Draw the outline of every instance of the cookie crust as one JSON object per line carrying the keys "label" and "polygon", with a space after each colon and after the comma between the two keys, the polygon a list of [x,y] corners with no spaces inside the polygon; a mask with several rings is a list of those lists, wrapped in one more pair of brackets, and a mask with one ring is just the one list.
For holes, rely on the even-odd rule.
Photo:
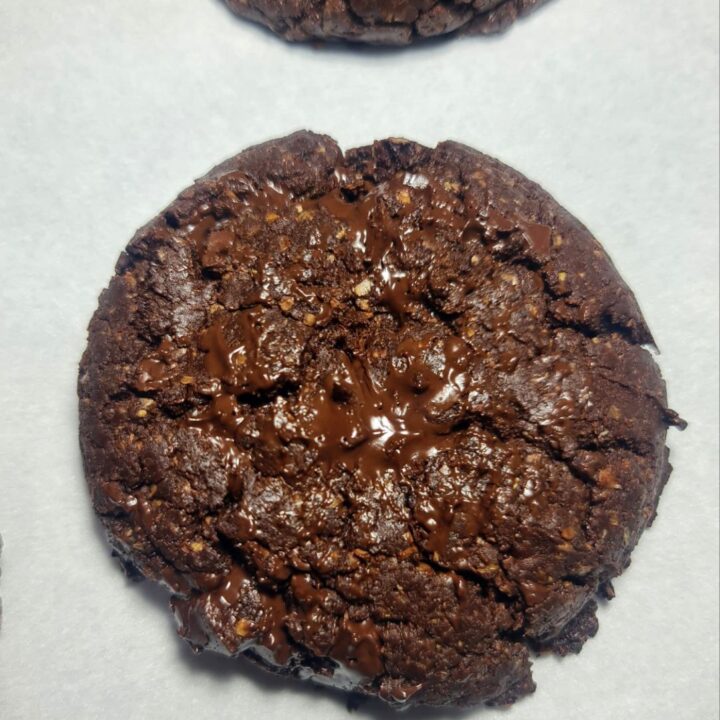
{"label": "cookie crust", "polygon": [[659,495],[669,475],[666,428],[683,423],[667,406],[664,382],[646,346],[653,340],[633,296],[592,234],[534,183],[492,158],[451,141],[432,149],[396,138],[343,153],[329,137],[302,132],[249,149],[212,170],[136,234],[121,257],[92,321],[79,375],[80,439],[93,504],[125,566],[169,588],[180,634],[194,646],[252,659],[277,672],[378,696],[395,706],[504,704],[533,691],[531,651],[577,652],[596,631],[596,597],[612,597],[611,580],[627,567],[632,549],[655,515]]}

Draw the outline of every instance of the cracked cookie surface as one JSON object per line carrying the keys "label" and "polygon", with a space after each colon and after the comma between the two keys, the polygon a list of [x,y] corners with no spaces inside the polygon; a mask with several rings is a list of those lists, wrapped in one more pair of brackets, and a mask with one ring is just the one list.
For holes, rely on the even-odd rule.
{"label": "cracked cookie surface", "polygon": [[212,170],[132,238],[91,322],[79,378],[81,445],[94,506],[126,567],[169,587],[180,634],[194,646],[250,658],[275,671],[381,697],[392,705],[508,703],[532,691],[531,651],[577,652],[597,628],[595,597],[612,597],[611,579],[623,571],[642,530],[650,524],[670,470],[665,445],[666,428],[683,423],[667,408],[664,383],[644,344],[653,342],[633,296],[591,234],[533,182],[485,155],[451,141],[431,149],[403,140],[387,140],[343,154],[331,138],[303,132],[250,149]]}
{"label": "cracked cookie surface", "polygon": [[402,45],[426,38],[457,32],[476,34],[496,33],[505,29],[518,18],[548,0],[280,0],[225,0],[229,7],[239,15],[262,24],[289,40],[300,41],[315,39],[341,40],[386,45]]}

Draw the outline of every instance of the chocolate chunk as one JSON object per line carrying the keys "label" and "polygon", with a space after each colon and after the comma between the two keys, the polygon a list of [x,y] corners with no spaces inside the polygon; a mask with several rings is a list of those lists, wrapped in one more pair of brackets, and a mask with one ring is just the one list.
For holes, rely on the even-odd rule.
{"label": "chocolate chunk", "polygon": [[480,34],[496,33],[504,30],[518,18],[544,3],[546,0],[295,0],[283,2],[275,0],[226,0],[229,7],[239,15],[262,24],[291,41],[305,41],[314,39],[342,40],[383,45],[402,45],[428,38],[453,33]]}
{"label": "chocolate chunk", "polygon": [[532,691],[530,651],[576,652],[597,629],[595,596],[610,597],[611,579],[623,571],[643,529],[650,524],[670,469],[664,444],[667,426],[683,424],[666,406],[665,385],[645,345],[653,341],[633,296],[591,234],[536,185],[488,156],[449,141],[431,149],[403,140],[389,140],[343,153],[329,137],[299,133],[246,151],[218,167],[184,193],[130,242],[92,320],[79,378],[82,451],[93,502],[123,563],[169,588],[180,633],[192,646],[250,658],[275,671],[379,697],[396,706],[505,704]]}

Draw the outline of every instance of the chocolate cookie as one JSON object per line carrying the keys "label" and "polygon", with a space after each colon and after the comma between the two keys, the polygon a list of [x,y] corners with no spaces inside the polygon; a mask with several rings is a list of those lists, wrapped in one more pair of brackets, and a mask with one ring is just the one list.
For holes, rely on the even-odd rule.
{"label": "chocolate cookie", "polygon": [[343,153],[330,138],[303,132],[247,150],[211,171],[132,238],[93,317],[79,378],[82,451],[94,505],[126,566],[168,587],[181,633],[193,646],[251,658],[274,671],[379,696],[392,704],[509,703],[533,690],[529,651],[577,652],[597,628],[595,597],[612,597],[611,578],[622,572],[641,533],[651,522],[669,470],[665,428],[682,423],[666,404],[664,382],[644,345],[653,341],[633,296],[591,234],[537,185],[485,155],[451,141],[432,149],[395,138]]}
{"label": "chocolate cookie", "polygon": [[289,40],[298,41],[313,39],[345,40],[387,45],[403,45],[417,40],[459,31],[474,34],[487,34],[504,30],[518,17],[543,4],[547,0],[283,0],[225,0],[230,8],[238,14],[262,24]]}

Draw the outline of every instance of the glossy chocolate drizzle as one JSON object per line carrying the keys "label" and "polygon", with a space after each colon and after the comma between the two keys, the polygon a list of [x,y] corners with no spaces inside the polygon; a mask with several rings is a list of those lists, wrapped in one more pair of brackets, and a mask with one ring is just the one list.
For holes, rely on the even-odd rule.
{"label": "glossy chocolate drizzle", "polygon": [[[336,361],[317,386],[297,390],[297,403],[286,403],[293,422],[277,422],[266,428],[261,440],[270,447],[298,439],[314,447],[325,471],[337,466],[370,474],[398,471],[411,460],[434,454],[452,430],[452,424],[435,419],[461,399],[471,356],[468,344],[458,336],[447,336],[432,367],[424,357],[430,349],[424,339],[400,341],[385,377],[373,371],[372,355],[337,350]],[[363,259],[368,270],[365,285],[359,282],[354,291],[361,299],[373,294],[402,324],[409,307],[416,300],[407,272],[397,264],[409,244],[424,243],[431,249],[438,241],[438,231],[459,236],[470,226],[458,199],[433,179],[404,172],[348,201],[339,187],[318,198],[294,203],[295,214],[311,213],[320,229],[320,243],[341,229],[343,242],[351,243]],[[192,427],[232,440],[246,418],[236,405],[238,396],[266,391],[277,385],[282,375],[267,365],[260,350],[262,336],[270,330],[267,308],[260,305],[234,313],[228,320],[242,340],[230,343],[221,320],[209,326],[198,339],[208,374],[218,381],[210,389],[211,402],[208,407],[188,419]],[[271,183],[251,192],[247,204],[285,212],[295,201]],[[410,193],[421,195],[422,206],[430,209],[419,223],[412,217],[417,200]],[[389,210],[387,198],[394,204]]]}
{"label": "glossy chocolate drizzle", "polygon": [[[261,443],[268,447],[281,446],[296,439],[315,449],[317,461],[325,471],[340,467],[369,476],[391,471],[399,472],[411,461],[431,456],[448,442],[454,424],[436,419],[461,400],[465,387],[471,348],[462,340],[451,335],[443,342],[440,367],[431,368],[423,359],[424,343],[409,339],[398,344],[393,364],[382,381],[375,379],[366,358],[349,356],[345,351],[337,351],[335,367],[327,372],[316,387],[300,389],[294,399],[278,398],[276,422],[262,426]],[[240,350],[228,347],[219,328],[213,327],[203,338],[200,346],[207,348],[206,365],[209,372],[217,371],[221,382],[214,385],[211,401],[207,408],[188,418],[190,425],[220,438],[232,439],[240,432],[247,416],[238,408],[237,395],[253,389],[271,388],[274,380],[261,365],[243,364],[238,372],[232,372],[232,359]],[[253,310],[241,321],[249,327]],[[241,347],[252,346],[253,341],[249,340]]]}
{"label": "glossy chocolate drizzle", "polygon": [[[258,444],[280,455],[286,444],[297,441],[313,453],[312,467],[326,476],[339,470],[365,477],[393,475],[397,480],[409,464],[427,459],[452,444],[457,414],[449,411],[463,405],[473,353],[464,339],[452,334],[400,339],[384,369],[378,368],[372,347],[363,351],[335,348],[325,373],[285,394],[271,394],[284,384],[287,372],[267,362],[261,347],[272,330],[271,309],[265,301],[268,293],[262,288],[253,305],[219,317],[200,333],[197,344],[204,353],[204,367],[211,381],[198,390],[209,401],[186,417],[186,425],[211,438],[232,465],[252,409],[243,405],[246,398],[270,393],[272,419],[259,424]],[[515,221],[491,209],[485,216],[467,210],[457,196],[433,178],[403,172],[376,186],[365,182],[350,183],[340,170],[336,187],[319,198],[299,199],[270,182],[260,186],[248,180],[244,201],[250,211],[272,217],[313,218],[317,244],[325,251],[338,241],[351,245],[365,271],[348,294],[357,305],[390,313],[396,319],[399,333],[419,296],[417,282],[424,279],[423,269],[403,267],[402,259],[407,248],[420,243],[431,253],[450,237],[456,240],[468,233],[520,232],[538,253],[549,251],[551,230],[545,226]],[[206,620],[238,604],[242,593],[253,588],[245,569],[236,564],[214,590],[174,601],[182,632],[197,645],[206,644],[212,633]],[[344,617],[328,656],[357,675],[358,684],[383,673],[382,646],[373,620],[354,622]],[[260,644],[270,651],[269,661],[285,666],[294,654],[284,625],[288,610],[281,594],[271,595],[257,591],[262,615],[248,620],[252,631],[229,649],[235,653]],[[234,235],[201,218],[191,231],[206,264],[212,264],[220,253],[233,252]],[[425,508],[427,527],[437,527],[430,539],[440,547],[448,530],[441,508]],[[146,360],[139,370],[139,382],[149,390],[161,381],[163,369],[156,360]],[[292,587],[310,603],[311,586],[293,577]],[[333,308],[327,304],[313,321],[324,327],[332,320]],[[307,622],[311,621],[312,609],[306,610]],[[257,271],[263,276],[262,260]]]}

